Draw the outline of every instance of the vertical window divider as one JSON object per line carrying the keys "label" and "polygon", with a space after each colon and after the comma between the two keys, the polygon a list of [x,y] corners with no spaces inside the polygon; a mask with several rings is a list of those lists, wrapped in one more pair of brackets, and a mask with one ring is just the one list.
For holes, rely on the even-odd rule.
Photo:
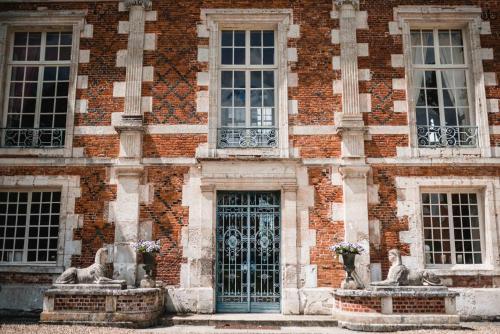
{"label": "vertical window divider", "polygon": [[455,229],[453,215],[453,208],[452,197],[451,193],[447,193],[448,207],[448,218],[449,222],[448,226],[450,235],[450,242],[451,260],[451,264],[454,265],[456,264],[456,257],[455,238],[454,231]]}

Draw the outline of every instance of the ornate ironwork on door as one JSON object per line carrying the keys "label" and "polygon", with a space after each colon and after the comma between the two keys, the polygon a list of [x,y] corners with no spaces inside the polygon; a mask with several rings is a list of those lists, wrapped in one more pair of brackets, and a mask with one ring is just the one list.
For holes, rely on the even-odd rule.
{"label": "ornate ironwork on door", "polygon": [[280,196],[279,192],[218,192],[217,203],[217,252],[216,267],[217,277],[216,288],[217,312],[279,312],[281,291],[280,278]]}

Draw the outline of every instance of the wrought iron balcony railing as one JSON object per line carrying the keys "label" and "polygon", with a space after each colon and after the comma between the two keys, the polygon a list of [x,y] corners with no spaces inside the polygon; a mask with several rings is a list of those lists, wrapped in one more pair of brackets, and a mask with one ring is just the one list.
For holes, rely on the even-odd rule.
{"label": "wrought iron balcony railing", "polygon": [[477,147],[478,143],[478,126],[417,126],[417,135],[419,147],[437,148],[438,147]]}
{"label": "wrought iron balcony railing", "polygon": [[65,128],[0,128],[1,142],[1,147],[34,148],[60,148],[64,146],[65,142]]}
{"label": "wrought iron balcony railing", "polygon": [[277,147],[278,141],[278,128],[242,128],[224,127],[218,129],[218,148],[270,148]]}

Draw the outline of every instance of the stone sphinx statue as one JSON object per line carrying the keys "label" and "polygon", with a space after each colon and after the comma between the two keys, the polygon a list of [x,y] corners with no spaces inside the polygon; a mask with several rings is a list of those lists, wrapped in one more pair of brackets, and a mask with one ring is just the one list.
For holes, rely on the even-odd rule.
{"label": "stone sphinx statue", "polygon": [[406,266],[402,264],[402,260],[400,251],[396,249],[393,249],[388,252],[388,257],[391,264],[386,280],[371,283],[372,286],[438,286],[442,285],[440,280],[434,273],[427,271],[410,271]]}
{"label": "stone sphinx statue", "polygon": [[108,256],[108,250],[105,246],[96,252],[94,264],[86,268],[80,269],[73,267],[69,268],[62,273],[56,280],[56,284],[99,284],[113,282],[115,281],[111,279],[106,277],[106,264]]}

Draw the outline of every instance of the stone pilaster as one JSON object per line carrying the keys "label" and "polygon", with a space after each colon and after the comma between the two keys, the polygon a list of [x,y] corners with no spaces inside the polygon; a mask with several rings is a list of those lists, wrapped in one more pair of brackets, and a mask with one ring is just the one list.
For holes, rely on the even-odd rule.
{"label": "stone pilaster", "polygon": [[356,266],[356,272],[364,284],[370,283],[370,273],[368,203],[368,190],[367,179],[370,169],[365,160],[364,149],[364,139],[366,131],[360,107],[358,57],[358,44],[356,38],[356,13],[359,8],[359,0],[337,0],[336,5],[339,11],[339,23],[340,27],[339,36],[341,54],[340,59],[340,64],[342,84],[342,112],[337,119],[338,132],[341,137],[341,166],[339,170],[342,176],[344,208],[344,219],[345,241],[361,243],[366,250],[363,255],[357,257]]}
{"label": "stone pilaster", "polygon": [[139,217],[140,195],[143,173],[142,159],[143,129],[143,117],[141,107],[141,93],[143,70],[145,11],[151,9],[151,1],[145,0],[125,0],[125,7],[129,9],[129,33],[126,62],[125,103],[124,111],[115,126],[120,136],[120,149],[118,162],[114,167],[114,180],[117,185],[117,196],[115,204],[115,240],[114,263],[114,278],[126,280],[128,285],[134,285],[140,280],[136,253],[131,247],[131,243],[137,241],[141,236]]}

